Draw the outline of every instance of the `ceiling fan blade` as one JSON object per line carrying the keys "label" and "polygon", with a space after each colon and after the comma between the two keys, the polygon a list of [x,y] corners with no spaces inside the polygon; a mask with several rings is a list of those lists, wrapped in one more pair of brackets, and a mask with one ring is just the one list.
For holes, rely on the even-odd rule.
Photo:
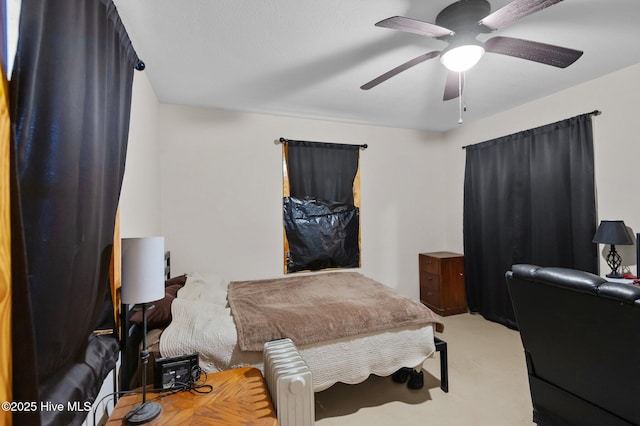
{"label": "ceiling fan blade", "polygon": [[515,57],[561,68],[565,68],[573,63],[582,56],[583,52],[576,50],[554,45],[547,44],[520,39],[508,37],[497,36],[489,39],[484,43],[485,51]]}
{"label": "ceiling fan blade", "polygon": [[529,15],[553,5],[562,1],[563,0],[515,0],[501,8],[482,19],[479,23],[492,30],[503,28],[512,23]]}
{"label": "ceiling fan blade", "polygon": [[454,34],[454,32],[446,28],[433,24],[409,18],[399,16],[395,16],[382,20],[375,24],[376,26],[394,29],[401,31],[408,32],[435,38],[446,36],[450,36]]}
{"label": "ceiling fan blade", "polygon": [[368,90],[376,86],[390,78],[416,65],[439,55],[440,51],[432,51],[417,57],[398,66],[387,72],[372,80],[360,87],[363,90]]}
{"label": "ceiling fan blade", "polygon": [[[454,99],[460,96],[464,87],[464,74],[460,77],[460,73],[452,71],[448,71],[447,77],[444,90],[443,101]],[[462,81],[460,81],[459,78],[462,77]]]}

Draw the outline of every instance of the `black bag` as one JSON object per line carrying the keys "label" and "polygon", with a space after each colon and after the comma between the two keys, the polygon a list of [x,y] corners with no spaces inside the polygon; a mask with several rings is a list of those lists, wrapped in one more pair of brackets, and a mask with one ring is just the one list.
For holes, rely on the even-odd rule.
{"label": "black bag", "polygon": [[306,270],[316,270],[330,268],[351,268],[360,266],[359,233],[359,209],[355,205],[312,199],[299,199],[291,197],[285,197],[283,202],[284,216],[284,225],[289,245],[289,251],[287,255],[287,272],[294,272]]}

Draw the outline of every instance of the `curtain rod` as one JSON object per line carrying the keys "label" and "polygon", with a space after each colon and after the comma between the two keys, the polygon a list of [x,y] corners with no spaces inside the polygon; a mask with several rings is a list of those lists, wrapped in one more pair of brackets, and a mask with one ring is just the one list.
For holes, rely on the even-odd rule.
{"label": "curtain rod", "polygon": [[[279,140],[276,140],[275,143],[282,143],[289,142],[289,140],[282,137],[280,137]],[[359,145],[355,145],[364,150],[368,148],[368,145],[366,144],[361,144]],[[315,143],[319,143],[321,142],[317,142]],[[323,141],[322,143],[324,143]]]}
{"label": "curtain rod", "polygon": [[[580,114],[583,115],[593,115],[597,116],[602,114],[603,113],[599,110],[595,110],[593,111],[588,113]],[[463,150],[467,148],[467,146],[466,145],[461,147]]]}

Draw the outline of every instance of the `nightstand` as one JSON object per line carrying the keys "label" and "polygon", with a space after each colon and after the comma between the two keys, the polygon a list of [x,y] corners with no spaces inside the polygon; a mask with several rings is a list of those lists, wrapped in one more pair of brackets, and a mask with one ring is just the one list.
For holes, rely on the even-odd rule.
{"label": "nightstand", "polygon": [[[178,425],[187,424],[210,425],[236,425],[277,426],[277,418],[263,377],[258,369],[248,367],[229,370],[217,373],[207,374],[206,384],[212,386],[212,391],[208,393],[199,393],[187,391],[182,391],[170,394],[156,393],[147,393],[147,400],[158,402],[162,407],[162,411],[159,417],[145,424],[150,425]],[[140,403],[142,398],[141,394],[133,394],[122,397],[118,402],[106,426],[127,425],[124,419],[126,415],[132,408]]]}
{"label": "nightstand", "polygon": [[464,255],[448,252],[419,253],[419,266],[420,296],[421,302],[438,314],[444,316],[458,314],[467,312],[467,307],[464,274]]}

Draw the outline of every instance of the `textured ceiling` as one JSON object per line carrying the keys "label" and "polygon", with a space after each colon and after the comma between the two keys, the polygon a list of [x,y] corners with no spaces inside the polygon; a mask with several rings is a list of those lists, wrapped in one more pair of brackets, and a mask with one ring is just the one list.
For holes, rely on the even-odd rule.
{"label": "textured ceiling", "polygon": [[[360,90],[361,85],[404,62],[430,51],[443,49],[447,44],[435,39],[374,26],[380,20],[397,15],[434,23],[436,16],[452,0],[314,0],[114,0],[136,50],[147,66],[145,71],[160,101],[167,103],[437,131],[445,131],[458,127],[459,100],[442,101],[446,70],[437,58],[422,63],[367,91]],[[498,54],[485,54],[477,66],[467,72],[464,99],[467,109],[463,114],[464,124],[480,119],[640,62],[640,0],[565,0],[493,33],[479,36],[480,41],[497,35],[521,38],[582,50],[585,55],[565,70]],[[507,4],[509,0],[489,0],[493,11]]]}

